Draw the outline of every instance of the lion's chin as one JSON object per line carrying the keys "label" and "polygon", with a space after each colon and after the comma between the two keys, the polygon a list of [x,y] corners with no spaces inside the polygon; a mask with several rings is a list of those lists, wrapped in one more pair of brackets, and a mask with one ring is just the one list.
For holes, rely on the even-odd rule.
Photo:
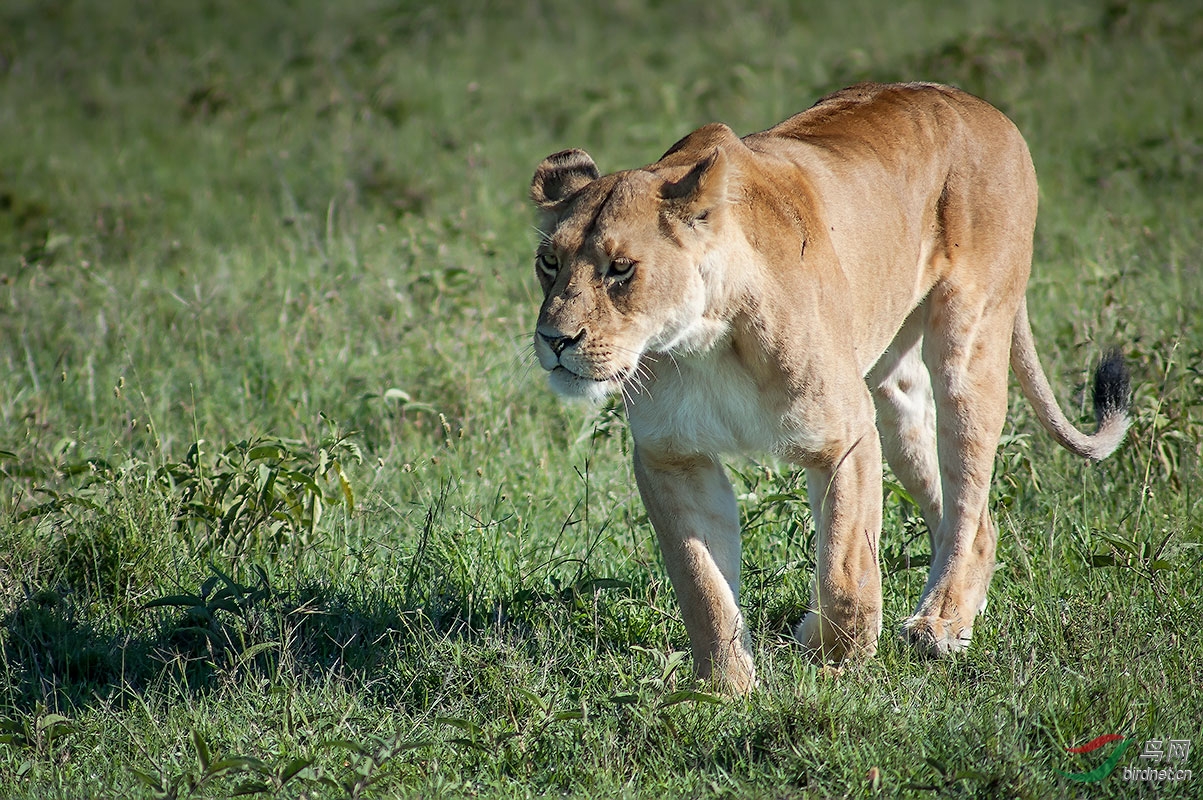
{"label": "lion's chin", "polygon": [[551,388],[562,397],[574,399],[582,399],[594,403],[599,403],[621,388],[621,380],[617,378],[598,380],[582,377],[561,366],[557,366],[549,372],[548,377]]}

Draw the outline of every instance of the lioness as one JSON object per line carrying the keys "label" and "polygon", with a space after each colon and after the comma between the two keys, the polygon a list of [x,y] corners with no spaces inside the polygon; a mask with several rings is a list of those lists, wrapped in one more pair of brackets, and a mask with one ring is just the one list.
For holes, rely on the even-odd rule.
{"label": "lioness", "polygon": [[1117,354],[1103,358],[1095,374],[1096,433],[1084,435],[1061,412],[1037,357],[1024,297],[1032,253],[1038,187],[1028,148],[1015,126],[999,110],[960,90],[935,84],[860,85],[838,92],[771,129],[741,139],[724,124],[710,124],[686,136],[648,167],[601,176],[589,154],[577,149],[555,153],[540,164],[530,186],[543,234],[534,265],[545,294],[534,335],[534,349],[556,392],[595,399],[621,391],[633,436],[635,476],[665,559],[690,639],[696,675],[744,692],[755,684],[748,633],[739,608],[740,536],[737,502],[719,461],[720,454],[768,450],[805,468],[818,548],[811,611],[794,630],[801,643],[825,661],[874,652],[883,622],[878,543],[882,519],[882,455],[919,506],[931,534],[932,566],[917,609],[902,625],[904,637],[925,654],[944,655],[966,648],[993,573],[997,533],[988,509],[989,482],[1007,407],[1007,361],[1043,425],[1060,444],[1084,458],[1101,459],[1119,446],[1128,426],[1128,376]]}

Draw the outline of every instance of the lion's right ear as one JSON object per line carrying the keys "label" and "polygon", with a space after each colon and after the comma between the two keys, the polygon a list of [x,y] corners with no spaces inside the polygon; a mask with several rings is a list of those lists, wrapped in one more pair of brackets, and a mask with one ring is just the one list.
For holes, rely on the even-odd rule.
{"label": "lion's right ear", "polygon": [[721,205],[726,198],[728,179],[728,159],[722,147],[715,147],[706,158],[695,165],[681,179],[666,183],[660,189],[660,198],[666,202],[665,209],[692,226],[706,217],[709,212]]}
{"label": "lion's right ear", "polygon": [[533,177],[530,190],[531,199],[541,211],[551,211],[564,200],[598,178],[600,174],[593,160],[585,151],[578,149],[569,149],[551,155],[540,164]]}

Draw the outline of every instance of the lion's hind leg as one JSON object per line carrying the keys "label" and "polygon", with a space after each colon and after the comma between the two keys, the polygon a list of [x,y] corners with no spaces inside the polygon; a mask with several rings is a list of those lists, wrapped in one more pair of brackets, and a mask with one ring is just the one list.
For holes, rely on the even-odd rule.
{"label": "lion's hind leg", "polygon": [[988,507],[994,457],[1006,416],[1010,324],[1015,306],[990,297],[971,304],[951,291],[935,291],[931,297],[930,321],[923,348],[924,361],[928,364],[936,407],[936,435],[942,491],[942,515],[934,533],[932,560],[927,583],[915,613],[903,624],[903,635],[925,654],[940,656],[966,649],[971,638],[975,616],[985,607],[987,591],[994,571],[997,534]]}
{"label": "lion's hind leg", "polygon": [[926,313],[926,305],[921,305],[912,314],[867,377],[875,406],[884,457],[898,480],[918,505],[928,527],[933,549],[942,514],[942,500],[936,437],[936,412],[930,376],[922,357],[922,328]]}

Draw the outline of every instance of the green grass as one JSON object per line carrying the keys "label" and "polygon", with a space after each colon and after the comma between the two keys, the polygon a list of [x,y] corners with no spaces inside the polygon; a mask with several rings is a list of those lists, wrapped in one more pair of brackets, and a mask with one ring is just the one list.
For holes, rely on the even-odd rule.
{"label": "green grass", "polygon": [[[1192,740],[1193,782],[1141,787],[1148,795],[1193,797],[1203,779],[1202,664],[1203,216],[1203,15],[1188,2],[844,2],[802,12],[783,2],[573,4],[501,2],[290,4],[14,1],[0,12],[0,797],[227,796],[239,790],[280,797],[503,796],[1131,796],[1120,775],[1081,785],[1059,775],[1097,767],[1108,751],[1073,757],[1064,750],[1108,732],[1136,738],[1121,766],[1140,766],[1139,745],[1152,736]],[[946,80],[992,100],[1026,132],[1043,183],[1030,307],[1044,362],[1065,403],[1086,413],[1083,385],[1100,351],[1121,345],[1134,372],[1134,427],[1124,449],[1098,467],[1074,461],[1045,438],[1016,388],[994,483],[1002,565],[970,653],[948,662],[920,661],[888,634],[876,659],[836,673],[807,664],[785,634],[804,606],[813,559],[803,477],[784,464],[746,459],[729,462],[745,522],[745,599],[763,686],[748,700],[718,699],[689,679],[686,637],[632,478],[622,412],[559,404],[526,348],[538,301],[526,183],[545,154],[585,146],[605,171],[650,162],[687,130],[719,118],[744,133],[764,128],[838,87],[864,78]],[[910,612],[923,585],[926,538],[917,514],[898,494],[887,494],[884,552],[887,627]]]}

